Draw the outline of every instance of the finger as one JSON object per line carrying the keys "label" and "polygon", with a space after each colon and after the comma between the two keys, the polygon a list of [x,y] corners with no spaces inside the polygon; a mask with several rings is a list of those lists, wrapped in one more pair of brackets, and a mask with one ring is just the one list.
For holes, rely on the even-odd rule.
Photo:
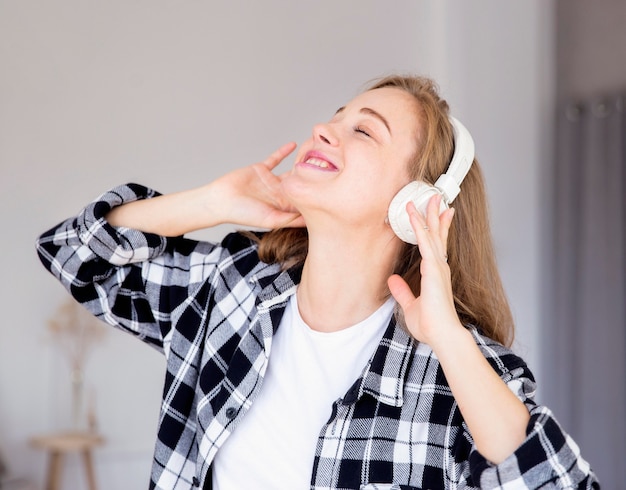
{"label": "finger", "polygon": [[447,260],[447,241],[449,230],[454,212],[453,210],[447,209],[441,212],[441,202],[443,197],[439,194],[432,197],[427,204],[426,217],[427,228],[429,240],[428,243],[431,247],[426,252],[422,244],[420,251],[423,257],[426,255],[430,256],[432,250],[432,258]]}
{"label": "finger", "polygon": [[409,216],[410,222],[416,234],[416,236],[420,229],[422,234],[429,229],[426,223],[426,219],[422,213],[418,211],[413,201],[409,201],[406,206],[406,210]]}
{"label": "finger", "polygon": [[423,215],[418,211],[413,202],[410,201],[407,205],[406,209],[409,215],[410,222],[415,234],[420,253],[423,258],[434,257],[432,238],[430,231],[430,227],[427,223]]}
{"label": "finger", "polygon": [[450,208],[443,212],[440,218],[440,234],[443,245],[445,250],[447,250],[447,246],[448,236],[451,225],[455,212],[455,208]]}
{"label": "finger", "polygon": [[392,295],[401,307],[403,310],[407,309],[412,302],[416,299],[407,283],[403,278],[396,274],[393,275],[388,278],[388,286]]}
{"label": "finger", "polygon": [[262,162],[265,166],[271,170],[275,168],[278,164],[296,148],[297,144],[293,141],[282,146],[275,151]]}
{"label": "finger", "polygon": [[439,234],[440,224],[440,208],[442,196],[439,193],[431,197],[427,205],[426,212],[426,221],[427,225],[432,233],[436,235]]}

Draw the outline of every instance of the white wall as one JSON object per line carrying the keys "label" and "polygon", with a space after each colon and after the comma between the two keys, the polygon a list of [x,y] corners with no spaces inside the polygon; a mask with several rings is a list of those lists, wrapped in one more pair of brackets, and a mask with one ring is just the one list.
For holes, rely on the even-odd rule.
{"label": "white wall", "polygon": [[[210,180],[232,168],[257,161],[286,140],[305,140],[314,122],[326,119],[370,79],[391,71],[412,71],[436,76],[456,113],[473,132],[491,193],[494,230],[502,271],[519,325],[519,349],[538,372],[537,344],[539,309],[540,180],[553,78],[545,68],[551,60],[551,1],[503,2],[496,0],[414,1],[343,0],[238,2],[94,1],[0,0],[0,218],[2,223],[0,305],[4,313],[0,341],[0,446],[13,472],[42,483],[45,465],[43,455],[27,446],[28,437],[69,425],[69,384],[65,363],[45,338],[45,323],[65,296],[60,286],[40,268],[32,247],[35,237],[107,188],[123,181],[139,181],[168,193]],[[157,353],[121,333],[111,331],[89,359],[86,381],[95,388],[100,427],[108,442],[97,454],[97,473],[102,487],[122,490],[146,487],[158,411],[163,361]],[[70,459],[67,479],[83,482],[75,460]]]}

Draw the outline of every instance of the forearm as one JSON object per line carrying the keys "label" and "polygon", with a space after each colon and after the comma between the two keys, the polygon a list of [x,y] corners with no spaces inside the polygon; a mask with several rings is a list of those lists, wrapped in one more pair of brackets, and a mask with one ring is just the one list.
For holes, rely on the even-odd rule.
{"label": "forearm", "polygon": [[112,226],[132,228],[145,232],[157,234],[163,236],[179,236],[197,230],[214,226],[222,223],[220,207],[216,205],[217,196],[215,191],[210,184],[198,188],[131,202],[115,207],[104,217]]}
{"label": "forearm", "polygon": [[435,350],[447,380],[478,450],[486,459],[496,464],[502,462],[516,450],[525,439],[527,426],[530,418],[528,410],[502,380],[489,364],[475,342],[470,332],[460,328],[455,334],[447,338],[444,345]]}

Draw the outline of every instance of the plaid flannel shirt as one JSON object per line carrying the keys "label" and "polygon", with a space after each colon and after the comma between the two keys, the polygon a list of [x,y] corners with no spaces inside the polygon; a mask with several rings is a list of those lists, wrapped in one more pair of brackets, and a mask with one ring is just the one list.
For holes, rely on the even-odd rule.
{"label": "plaid flannel shirt", "polygon": [[[108,192],[75,216],[39,237],[38,252],[43,263],[81,303],[102,320],[131,333],[165,353],[167,366],[150,487],[165,490],[188,490],[193,487],[211,488],[211,464],[217,451],[247,412],[259,391],[271,352],[272,340],[286,306],[299,281],[299,272],[260,262],[254,242],[238,233],[229,235],[218,245],[181,238],[166,238],[125,228],[112,228],[103,217],[114,206],[137,199],[150,198],[158,193],[131,183]],[[346,395],[332,405],[332,416],[320,430],[311,477],[311,489],[339,489],[598,488],[597,480],[575,443],[563,432],[549,410],[533,402],[534,380],[525,363],[509,350],[471,329],[477,344],[493,368],[526,405],[531,415],[526,439],[514,454],[497,466],[479,455],[434,353],[427,345],[418,343],[392,319],[376,351]]]}

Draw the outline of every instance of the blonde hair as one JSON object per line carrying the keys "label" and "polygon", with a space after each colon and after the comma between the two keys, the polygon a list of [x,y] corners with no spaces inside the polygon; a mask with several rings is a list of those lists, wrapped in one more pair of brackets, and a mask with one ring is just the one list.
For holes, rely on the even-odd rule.
{"label": "blonde hair", "polygon": [[[475,160],[461,187],[461,192],[454,202],[455,214],[448,236],[448,262],[451,270],[452,286],[457,313],[462,323],[474,325],[485,335],[505,345],[509,345],[513,342],[514,328],[512,316],[496,264],[490,229],[484,180],[478,162]],[[448,118],[449,107],[446,101],[440,98],[437,85],[427,77],[392,75],[374,82],[365,90],[373,90],[386,87],[398,88],[412,95],[418,103],[419,132],[416,136],[417,148],[416,154],[409,160],[407,168],[411,179],[425,181],[432,184],[448,167],[454,148],[453,133]],[[306,228],[286,228],[269,231],[259,239],[259,255],[261,260],[270,263],[280,263],[286,268],[303,264],[308,251],[308,234]],[[404,243],[395,265],[395,272],[403,277],[417,296],[420,291],[420,267],[421,257],[417,246]]]}

